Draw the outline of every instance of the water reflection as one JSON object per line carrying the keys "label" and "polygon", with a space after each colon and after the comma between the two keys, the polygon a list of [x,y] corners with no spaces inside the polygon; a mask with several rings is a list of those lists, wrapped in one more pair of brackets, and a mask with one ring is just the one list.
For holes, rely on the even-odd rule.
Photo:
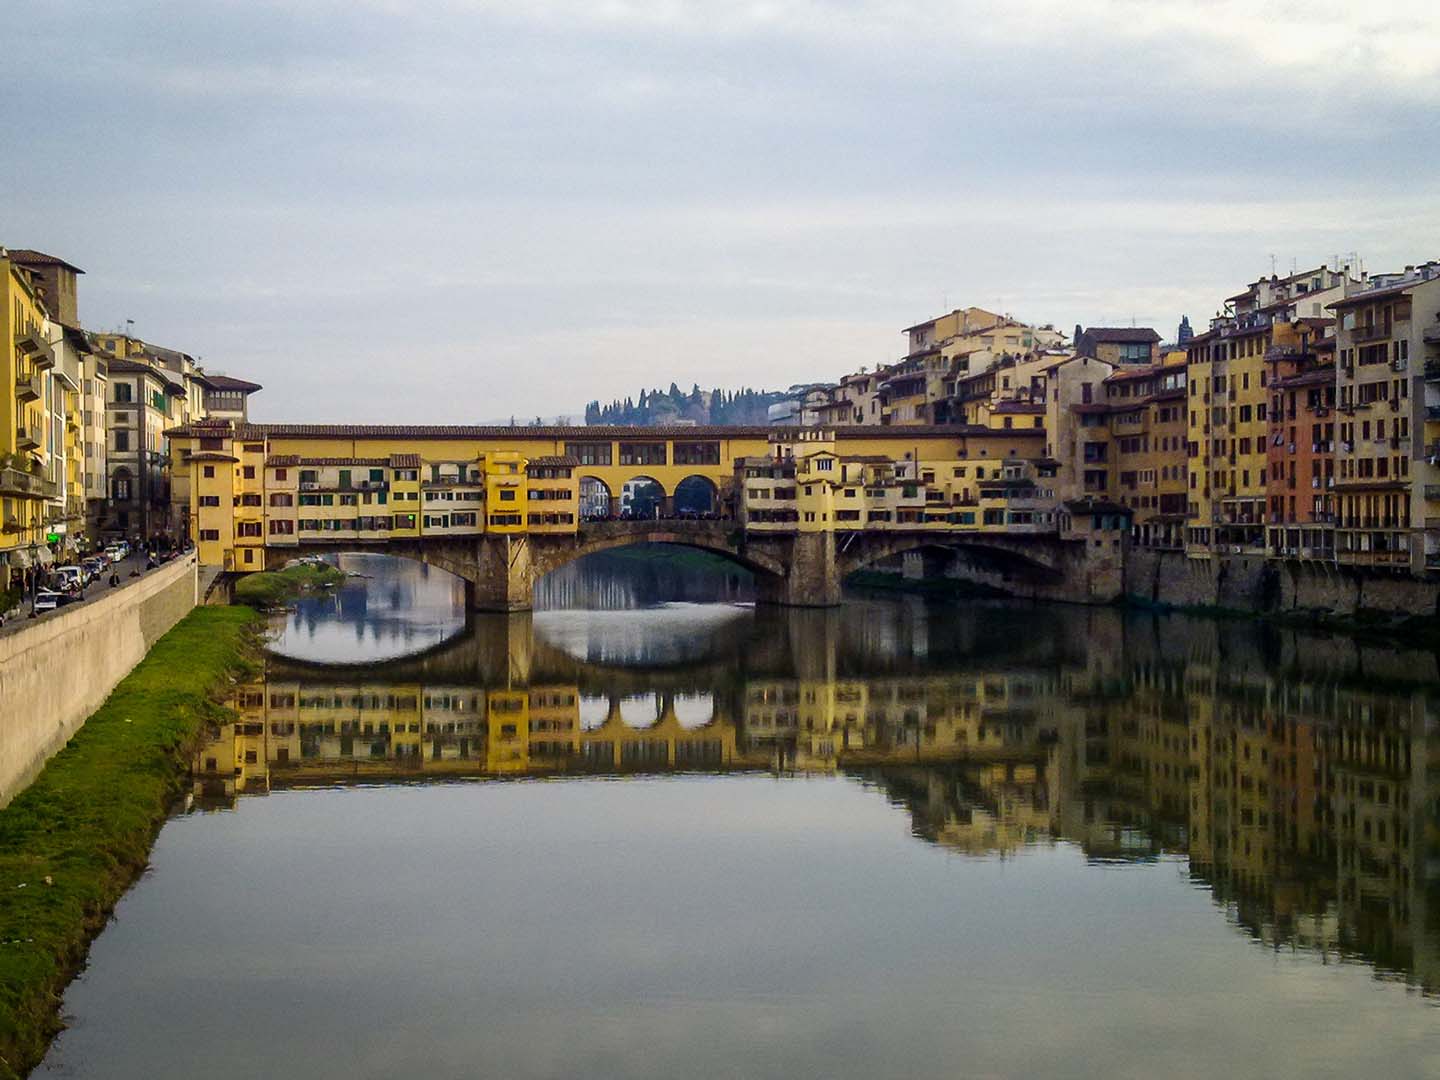
{"label": "water reflection", "polygon": [[349,678],[280,659],[236,696],[237,721],[222,728],[196,757],[195,791],[205,805],[229,805],[240,795],[319,784],[600,773],[767,771],[777,776],[844,773],[905,810],[914,836],[963,856],[1007,859],[1066,844],[1100,865],[1179,859],[1237,927],[1266,944],[1365,961],[1430,993],[1440,988],[1440,748],[1433,655],[1369,648],[1355,642],[1179,618],[1127,618],[1111,611],[978,607],[962,613],[888,602],[856,604],[834,613],[717,608],[726,617],[686,623],[690,652],[709,661],[667,669],[677,631],[664,621],[632,620],[625,649],[575,649],[545,615],[481,619],[445,647]]}
{"label": "water reflection", "polygon": [[348,664],[381,661],[431,648],[462,630],[466,620],[465,582],[454,576],[411,560],[361,553],[335,555],[329,560],[350,576],[346,583],[335,589],[301,597],[276,627],[270,650],[283,656],[303,656],[313,661]]}

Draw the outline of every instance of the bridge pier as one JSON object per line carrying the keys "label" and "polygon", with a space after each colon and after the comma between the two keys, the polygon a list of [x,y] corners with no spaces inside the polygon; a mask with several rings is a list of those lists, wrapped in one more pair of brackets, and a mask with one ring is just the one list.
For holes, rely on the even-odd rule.
{"label": "bridge pier", "polygon": [[485,535],[478,540],[475,551],[475,572],[473,577],[467,575],[469,600],[472,610],[503,613],[527,611],[533,609],[533,591],[534,577],[530,539],[525,535]]}
{"label": "bridge pier", "polygon": [[756,575],[757,600],[762,603],[796,607],[835,607],[841,604],[841,577],[836,564],[834,532],[798,532],[792,536],[789,563],[784,575]]}

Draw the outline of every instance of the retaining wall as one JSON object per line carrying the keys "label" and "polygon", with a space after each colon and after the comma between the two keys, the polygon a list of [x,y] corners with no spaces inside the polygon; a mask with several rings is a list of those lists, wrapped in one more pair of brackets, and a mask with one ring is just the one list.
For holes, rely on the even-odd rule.
{"label": "retaining wall", "polygon": [[58,751],[150,649],[155,642],[197,604],[198,582],[196,557],[191,553],[112,590],[98,584],[91,587],[92,601],[66,608],[36,621],[21,621],[0,630],[0,806],[4,806],[33,778],[51,755]]}
{"label": "retaining wall", "polygon": [[1402,615],[1434,616],[1440,608],[1440,581],[1421,580],[1405,573],[1298,560],[1268,560],[1253,556],[1218,555],[1200,559],[1188,558],[1184,553],[1131,549],[1127,554],[1125,569],[1125,594],[1139,600],[1178,606],[1209,606],[1261,613],[1296,611],[1322,611],[1347,616],[1363,609]]}

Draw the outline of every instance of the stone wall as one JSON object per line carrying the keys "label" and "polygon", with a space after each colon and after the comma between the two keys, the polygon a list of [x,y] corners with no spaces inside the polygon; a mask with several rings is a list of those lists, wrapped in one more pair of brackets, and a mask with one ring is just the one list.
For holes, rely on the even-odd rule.
{"label": "stone wall", "polygon": [[0,630],[0,807],[8,803],[102,703],[117,683],[145,656],[152,644],[197,604],[197,562],[193,553],[113,589],[100,585],[92,586],[93,601],[63,609],[38,621],[21,620]]}
{"label": "stone wall", "polygon": [[1125,591],[1129,597],[1143,601],[1176,606],[1204,606],[1262,613],[1320,611],[1346,616],[1363,609],[1402,615],[1436,616],[1440,599],[1440,581],[1421,580],[1399,572],[1345,567],[1309,560],[1266,560],[1255,556],[1217,555],[1202,559],[1189,558],[1183,553],[1132,549],[1126,554]]}

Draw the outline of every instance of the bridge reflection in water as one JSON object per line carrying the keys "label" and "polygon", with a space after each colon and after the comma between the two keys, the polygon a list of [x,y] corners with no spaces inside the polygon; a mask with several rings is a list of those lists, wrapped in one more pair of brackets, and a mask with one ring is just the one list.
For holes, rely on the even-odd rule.
{"label": "bridge reflection in water", "polygon": [[938,618],[921,606],[885,604],[858,613],[761,611],[717,629],[706,652],[678,665],[659,662],[643,648],[616,664],[597,663],[547,638],[544,615],[479,619],[463,636],[422,656],[364,669],[327,669],[275,658],[265,676],[236,692],[236,714],[196,755],[194,784],[203,805],[292,786],[545,776],[767,770],[778,775],[842,772],[873,788],[909,814],[914,835],[966,856],[1014,857],[1040,845],[1073,844],[1102,862],[1181,858],[1236,925],[1266,944],[1360,958],[1431,993],[1440,988],[1440,747],[1435,657],[1247,626],[1169,618],[1125,618],[1112,611],[979,608],[964,620]]}

